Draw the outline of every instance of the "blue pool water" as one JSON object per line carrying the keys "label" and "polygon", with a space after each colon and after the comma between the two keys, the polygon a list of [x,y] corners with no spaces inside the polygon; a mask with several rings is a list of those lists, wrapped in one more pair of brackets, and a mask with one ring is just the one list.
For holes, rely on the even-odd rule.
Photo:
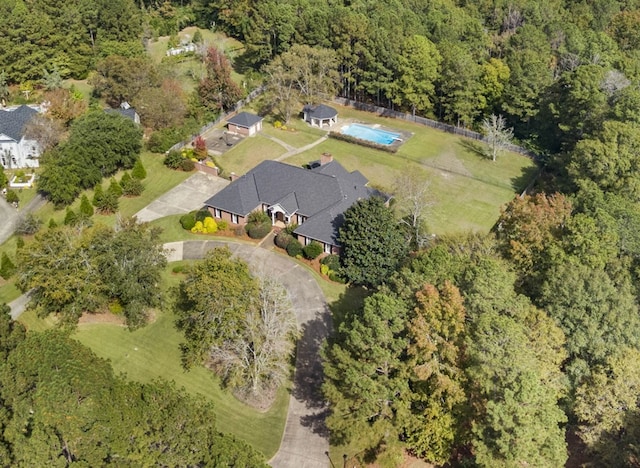
{"label": "blue pool water", "polygon": [[350,136],[384,145],[390,145],[396,140],[400,139],[401,135],[397,133],[382,130],[358,124],[351,124],[342,128],[342,133]]}

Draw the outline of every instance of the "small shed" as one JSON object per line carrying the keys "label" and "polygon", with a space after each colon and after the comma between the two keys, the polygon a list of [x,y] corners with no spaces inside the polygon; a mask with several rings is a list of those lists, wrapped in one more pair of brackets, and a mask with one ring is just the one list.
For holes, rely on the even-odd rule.
{"label": "small shed", "polygon": [[304,120],[314,127],[318,127],[322,128],[324,125],[331,126],[337,123],[338,119],[337,117],[338,113],[337,110],[329,106],[322,104],[316,105],[305,105],[303,109]]}
{"label": "small shed", "polygon": [[263,118],[247,112],[241,112],[228,120],[227,123],[228,131],[232,133],[236,133],[251,136],[262,130],[262,122]]}

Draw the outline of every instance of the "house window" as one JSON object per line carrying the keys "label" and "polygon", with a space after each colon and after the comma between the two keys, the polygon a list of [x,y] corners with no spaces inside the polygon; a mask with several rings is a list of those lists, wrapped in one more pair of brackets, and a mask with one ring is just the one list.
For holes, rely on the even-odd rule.
{"label": "house window", "polygon": [[330,244],[324,243],[324,253],[331,254],[332,246]]}
{"label": "house window", "polygon": [[312,241],[313,240],[308,237],[305,237],[305,246],[310,244]]}
{"label": "house window", "polygon": [[234,224],[238,224],[238,215],[234,214],[231,214],[231,222]]}
{"label": "house window", "polygon": [[214,208],[214,217],[217,218],[222,218],[222,213],[220,209]]}

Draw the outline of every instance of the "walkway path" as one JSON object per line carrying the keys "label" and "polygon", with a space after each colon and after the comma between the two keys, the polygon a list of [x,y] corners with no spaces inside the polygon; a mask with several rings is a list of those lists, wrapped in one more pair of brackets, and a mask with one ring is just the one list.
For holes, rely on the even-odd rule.
{"label": "walkway path", "polygon": [[329,137],[326,135],[321,137],[317,140],[309,144],[299,148],[296,148],[277,138],[269,136],[267,137],[276,143],[284,147],[288,151],[274,160],[281,161],[291,156],[301,153],[310,149],[325,141]]}
{"label": "walkway path", "polygon": [[[310,272],[291,259],[270,250],[272,243],[265,240],[259,245],[214,241],[188,241],[165,244],[165,248],[169,250],[167,257],[169,261],[202,258],[207,251],[216,247],[228,246],[234,254],[248,262],[254,271],[263,271],[277,278],[289,292],[295,311],[301,334],[297,347],[294,381],[285,428],[279,450],[269,462],[273,468],[325,468],[330,464],[326,454],[329,448],[328,434],[324,424],[327,409],[324,404],[320,389],[323,378],[319,351],[331,328],[331,316],[321,289]],[[194,210],[202,206],[201,196],[210,197],[213,193],[209,184],[201,175],[189,179],[148,206],[138,214],[139,220],[147,221],[174,213],[182,212],[184,208],[175,200],[187,200],[198,205]],[[15,320],[24,310],[29,296],[24,295],[9,304],[11,308],[11,315]],[[17,219],[15,209],[7,205],[6,210],[0,199],[0,215],[5,219],[11,215]],[[325,137],[296,151],[303,151],[323,141]]]}
{"label": "walkway path", "polygon": [[322,370],[319,352],[321,345],[331,329],[331,316],[322,292],[314,278],[306,269],[287,257],[253,245],[218,241],[185,241],[165,244],[165,248],[170,251],[167,257],[169,261],[202,258],[207,251],[220,246],[228,246],[234,254],[247,262],[253,271],[264,272],[276,277],[289,292],[294,308],[301,333],[297,348],[294,384],[288,410],[286,425],[279,450],[269,462],[273,468],[325,468],[329,465],[326,453],[329,449],[328,436],[324,423],[326,411],[321,393]]}

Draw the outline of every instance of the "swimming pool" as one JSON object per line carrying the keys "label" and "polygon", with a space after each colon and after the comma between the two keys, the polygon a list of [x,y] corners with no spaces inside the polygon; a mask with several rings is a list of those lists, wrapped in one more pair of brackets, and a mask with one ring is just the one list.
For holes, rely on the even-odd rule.
{"label": "swimming pool", "polygon": [[378,129],[359,124],[350,124],[350,125],[343,127],[341,133],[365,140],[384,145],[391,145],[395,140],[400,140],[401,134]]}

